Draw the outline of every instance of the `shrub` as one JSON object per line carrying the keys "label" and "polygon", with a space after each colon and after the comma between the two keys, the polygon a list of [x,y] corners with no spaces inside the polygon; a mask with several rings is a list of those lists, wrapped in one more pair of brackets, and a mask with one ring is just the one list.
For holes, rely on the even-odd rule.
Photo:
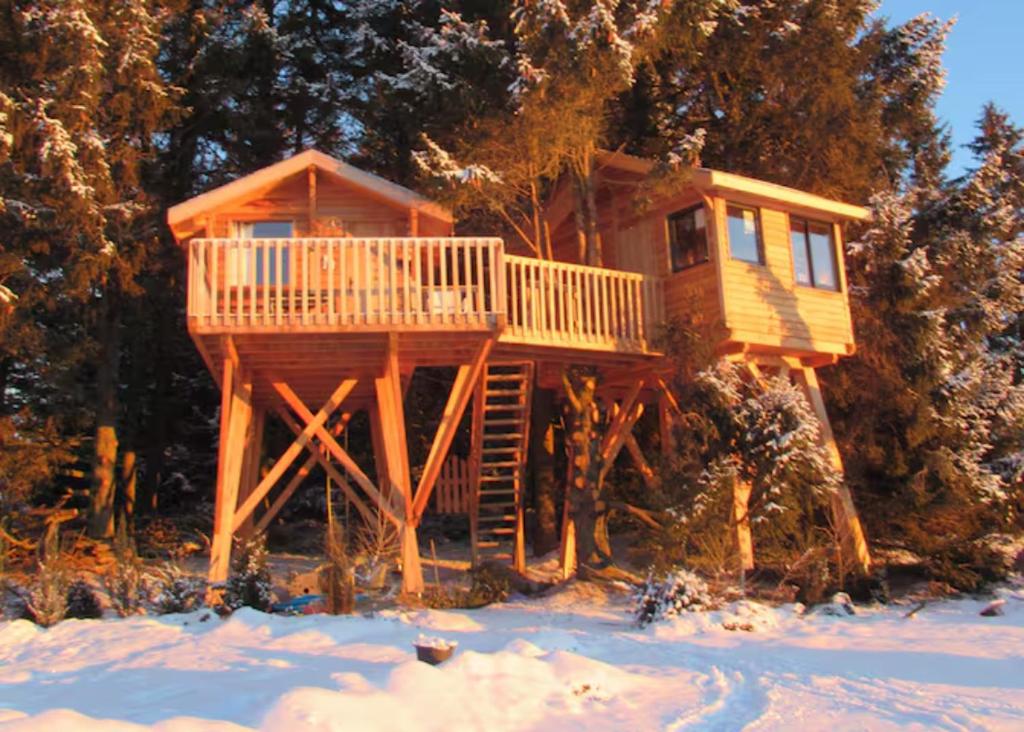
{"label": "shrub", "polygon": [[28,605],[28,591],[23,587],[8,579],[1,579],[0,584],[0,617],[11,620],[25,619],[35,622]]}
{"label": "shrub", "polygon": [[67,606],[66,617],[80,619],[97,619],[102,617],[102,609],[99,600],[89,584],[80,578],[72,582],[68,590],[66,602]]}
{"label": "shrub", "polygon": [[55,526],[46,536],[34,584],[27,594],[26,601],[27,611],[35,622],[45,627],[51,627],[65,618],[67,610],[67,595],[69,586],[66,569],[61,555],[59,531]]}
{"label": "shrub", "polygon": [[118,524],[113,546],[114,562],[102,580],[109,597],[111,606],[120,617],[129,617],[142,611],[146,593],[143,563],[136,550],[134,542],[128,533],[126,520],[122,517]]}
{"label": "shrub", "polygon": [[506,601],[510,592],[511,584],[508,574],[510,570],[502,566],[489,563],[483,563],[471,571],[471,585],[467,601],[470,607]]}
{"label": "shrub", "polygon": [[272,601],[272,586],[271,577],[267,564],[267,549],[264,535],[259,535],[239,542],[231,573],[226,584],[223,599],[224,607],[231,611],[243,607],[251,607],[265,612],[270,609]]}
{"label": "shrub", "polygon": [[646,581],[635,593],[633,615],[636,626],[643,627],[659,620],[686,612],[702,611],[713,608],[714,603],[706,582],[696,574],[686,569],[677,569],[662,579],[655,579],[653,575],[649,575]]}
{"label": "shrub", "polygon": [[207,586],[206,582],[203,578],[186,574],[177,564],[169,563],[158,573],[153,601],[156,611],[161,614],[182,613],[190,612],[202,607]]}

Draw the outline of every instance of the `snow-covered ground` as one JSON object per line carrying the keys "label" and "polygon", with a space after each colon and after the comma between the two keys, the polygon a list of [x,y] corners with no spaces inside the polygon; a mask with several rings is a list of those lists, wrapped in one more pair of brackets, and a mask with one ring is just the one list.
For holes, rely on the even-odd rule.
{"label": "snow-covered ground", "polygon": [[[146,727],[173,732],[250,729],[302,731],[313,730],[570,730],[787,729],[1024,729],[1024,590],[1006,588],[1003,617],[979,617],[982,600],[936,602],[905,620],[906,607],[860,609],[855,617],[833,617],[739,603],[719,612],[691,614],[640,630],[630,625],[623,601],[603,601],[576,589],[538,600],[523,600],[475,611],[393,611],[372,617],[276,617],[244,609],[225,621],[199,614],[102,621],[67,621],[47,631],[23,621],[0,623],[0,730],[136,730]],[[416,661],[412,642],[422,633],[459,642],[455,657],[437,668]]]}

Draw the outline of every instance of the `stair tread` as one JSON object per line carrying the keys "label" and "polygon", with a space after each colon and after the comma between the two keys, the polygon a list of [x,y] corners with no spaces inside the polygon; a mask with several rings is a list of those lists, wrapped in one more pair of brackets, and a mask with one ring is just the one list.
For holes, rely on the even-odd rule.
{"label": "stair tread", "polygon": [[486,411],[522,411],[526,409],[526,405],[518,404],[501,405],[499,404],[485,404],[484,409]]}

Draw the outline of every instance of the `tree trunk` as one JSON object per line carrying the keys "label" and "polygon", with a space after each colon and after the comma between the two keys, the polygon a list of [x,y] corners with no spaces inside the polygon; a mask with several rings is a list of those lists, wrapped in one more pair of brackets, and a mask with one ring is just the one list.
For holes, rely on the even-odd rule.
{"label": "tree trunk", "polygon": [[575,526],[578,566],[599,569],[612,563],[604,508],[601,498],[602,489],[601,414],[596,399],[597,378],[591,374],[577,375],[576,383],[566,374],[565,381],[570,413],[568,438],[571,446],[571,468],[572,482],[569,492],[569,516]]}
{"label": "tree trunk", "polygon": [[532,468],[534,503],[536,514],[536,524],[533,540],[534,556],[541,556],[557,548],[559,544],[558,505],[558,486],[555,473],[554,426],[552,419],[554,410],[554,391],[536,388],[533,394],[530,452]]}
{"label": "tree trunk", "polygon": [[99,360],[97,364],[97,382],[96,429],[88,527],[89,536],[96,539],[112,538],[114,530],[114,504],[116,488],[115,471],[118,447],[117,424],[117,392],[119,381],[120,349],[119,314],[116,305],[111,301],[114,295],[109,287],[102,295],[98,333],[99,345]]}
{"label": "tree trunk", "polygon": [[122,458],[122,477],[121,481],[124,498],[124,509],[125,515],[130,521],[134,518],[136,507],[137,479],[137,452],[133,449],[129,449],[124,451]]}

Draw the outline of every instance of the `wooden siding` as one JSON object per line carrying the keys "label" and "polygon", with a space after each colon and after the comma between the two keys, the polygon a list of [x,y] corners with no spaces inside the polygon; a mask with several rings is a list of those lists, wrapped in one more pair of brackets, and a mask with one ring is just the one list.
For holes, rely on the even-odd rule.
{"label": "wooden siding", "polygon": [[[777,209],[759,207],[765,264],[761,265],[735,260],[730,257],[726,221],[726,198],[715,198],[715,219],[717,236],[717,252],[721,259],[722,297],[725,307],[724,323],[730,332],[730,340],[740,343],[792,351],[834,354],[848,354],[853,350],[853,335],[846,293],[797,285],[794,277],[788,215]],[[839,236],[838,227],[833,226],[834,238]],[[751,200],[742,200],[745,205],[751,205]],[[841,251],[840,242],[836,240],[837,250]]]}

